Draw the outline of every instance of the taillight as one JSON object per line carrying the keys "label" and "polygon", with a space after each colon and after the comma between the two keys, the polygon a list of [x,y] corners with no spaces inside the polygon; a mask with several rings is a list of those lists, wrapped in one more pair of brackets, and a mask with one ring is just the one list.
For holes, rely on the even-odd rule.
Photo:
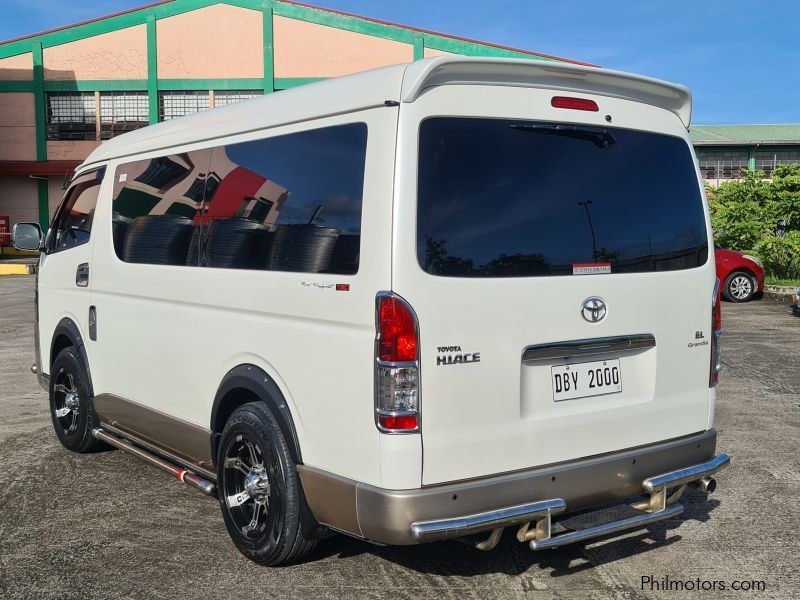
{"label": "taillight", "polygon": [[712,301],[712,321],[711,354],[709,387],[715,387],[719,382],[719,375],[722,369],[721,361],[720,342],[720,338],[722,334],[722,329],[720,287],[720,281],[717,277],[714,287]]}
{"label": "taillight", "polygon": [[418,325],[416,317],[412,309],[404,300],[388,292],[380,292],[376,298],[375,405],[377,426],[381,431],[391,433],[419,431],[419,368],[418,345]]}
{"label": "taillight", "polygon": [[599,111],[599,107],[595,101],[587,99],[572,97],[556,96],[551,98],[551,107],[558,108],[589,111],[595,112]]}

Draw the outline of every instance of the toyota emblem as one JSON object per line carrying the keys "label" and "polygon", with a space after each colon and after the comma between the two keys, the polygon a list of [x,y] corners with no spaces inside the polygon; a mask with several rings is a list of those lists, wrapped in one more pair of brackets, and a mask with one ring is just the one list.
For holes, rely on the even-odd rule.
{"label": "toyota emblem", "polygon": [[582,317],[588,322],[593,323],[597,323],[603,320],[607,313],[607,308],[605,303],[600,297],[590,297],[583,302],[581,308]]}

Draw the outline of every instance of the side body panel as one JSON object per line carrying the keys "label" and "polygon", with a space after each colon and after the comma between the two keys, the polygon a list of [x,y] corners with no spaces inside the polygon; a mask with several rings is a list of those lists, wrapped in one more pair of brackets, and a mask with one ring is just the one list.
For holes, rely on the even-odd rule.
{"label": "side body panel", "polygon": [[[138,155],[109,165],[108,177],[119,179],[125,162],[219,146],[341,124],[363,122],[368,126],[367,154],[363,194],[360,265],[356,275],[341,275],[125,263],[115,255],[112,238],[110,185],[104,192],[99,213],[93,303],[97,306],[98,341],[93,343],[92,362],[95,393],[121,397],[127,405],[143,407],[145,413],[210,434],[212,404],[220,384],[228,371],[242,364],[255,365],[269,375],[280,389],[292,416],[305,464],[381,486],[380,456],[381,446],[373,420],[374,303],[376,291],[391,288],[390,257],[392,186],[397,109],[384,107],[223,138],[161,152]],[[128,415],[124,424],[112,401],[101,411],[101,418],[114,417],[117,425],[146,436],[148,424],[139,417]],[[418,486],[421,469],[421,446],[418,436],[411,443],[411,471]],[[175,446],[175,438],[154,440],[161,444]],[[336,284],[349,284],[349,291],[337,291]]]}

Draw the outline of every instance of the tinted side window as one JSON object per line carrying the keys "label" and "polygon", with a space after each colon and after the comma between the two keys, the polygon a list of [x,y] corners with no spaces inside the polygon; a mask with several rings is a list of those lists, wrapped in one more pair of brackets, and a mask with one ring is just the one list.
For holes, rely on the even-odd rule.
{"label": "tinted side window", "polygon": [[70,248],[83,244],[89,241],[96,206],[100,187],[105,172],[103,168],[79,176],[75,178],[66,192],[56,215],[48,242],[48,250],[55,251]]}
{"label": "tinted side window", "polygon": [[124,164],[117,169],[114,186],[112,222],[115,251],[118,257],[127,262],[154,264],[197,266],[199,258],[199,241],[201,209],[209,175],[208,171],[211,149],[152,158]]}
{"label": "tinted side window", "polygon": [[214,148],[204,193],[201,265],[210,267],[352,274],[358,271],[361,225],[361,212],[366,154],[367,128],[364,122],[324,128]]}

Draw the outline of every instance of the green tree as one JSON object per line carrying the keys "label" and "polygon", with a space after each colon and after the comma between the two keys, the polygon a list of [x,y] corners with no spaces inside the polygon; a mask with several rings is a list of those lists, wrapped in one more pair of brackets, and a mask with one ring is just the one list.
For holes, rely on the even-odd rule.
{"label": "green tree", "polygon": [[717,246],[751,253],[762,259],[769,274],[783,278],[800,278],[800,164],[777,166],[769,180],[762,172],[744,171],[742,180],[727,182],[716,188],[708,188],[711,217]]}

